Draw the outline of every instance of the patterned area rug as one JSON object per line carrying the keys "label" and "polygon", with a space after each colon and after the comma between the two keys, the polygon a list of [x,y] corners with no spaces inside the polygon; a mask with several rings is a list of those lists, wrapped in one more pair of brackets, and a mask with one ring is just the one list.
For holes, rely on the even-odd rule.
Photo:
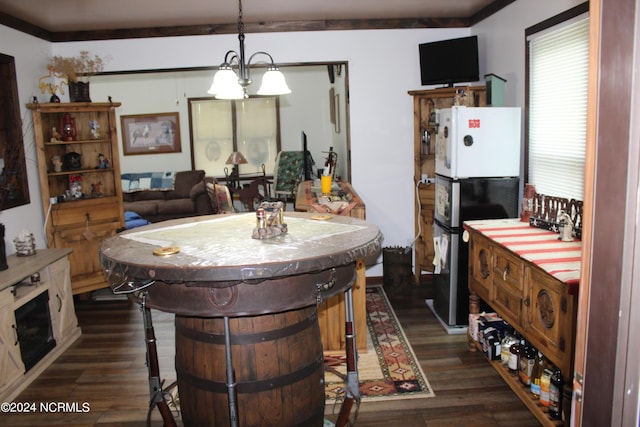
{"label": "patterned area rug", "polygon": [[[399,323],[382,287],[374,286],[368,288],[366,296],[367,326],[367,352],[359,354],[358,363],[360,390],[363,402],[399,399],[426,398],[435,396]],[[325,393],[327,405],[332,405],[337,399],[341,401],[345,392],[344,382],[340,377],[329,371],[325,371]],[[344,375],[346,370],[345,354],[325,355],[325,363]]]}

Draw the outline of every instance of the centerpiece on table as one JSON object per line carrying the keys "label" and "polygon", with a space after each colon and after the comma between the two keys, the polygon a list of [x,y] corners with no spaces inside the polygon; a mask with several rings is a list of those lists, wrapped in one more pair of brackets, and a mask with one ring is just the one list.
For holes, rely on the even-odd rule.
{"label": "centerpiece on table", "polygon": [[71,102],[91,102],[89,87],[89,77],[104,70],[105,59],[97,55],[92,55],[87,51],[80,51],[80,55],[75,57],[52,56],[49,61],[48,68],[57,74],[66,76],[69,88],[69,96]]}

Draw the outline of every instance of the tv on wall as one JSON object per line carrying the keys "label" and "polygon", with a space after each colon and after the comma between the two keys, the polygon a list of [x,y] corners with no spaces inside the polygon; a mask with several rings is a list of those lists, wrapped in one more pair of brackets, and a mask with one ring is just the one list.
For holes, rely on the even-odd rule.
{"label": "tv on wall", "polygon": [[422,85],[445,84],[452,87],[455,83],[466,82],[474,82],[479,80],[478,47],[478,40],[477,36],[466,37],[419,44],[419,50],[421,77]]}

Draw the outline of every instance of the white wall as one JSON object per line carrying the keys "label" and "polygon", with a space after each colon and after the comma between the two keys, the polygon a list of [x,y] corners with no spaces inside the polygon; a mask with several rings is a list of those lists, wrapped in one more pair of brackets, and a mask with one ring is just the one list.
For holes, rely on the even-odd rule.
{"label": "white wall", "polygon": [[[248,34],[246,41],[247,52],[268,51],[278,63],[348,61],[349,70],[352,183],[367,205],[367,219],[380,227],[385,237],[383,246],[408,246],[414,238],[413,137],[413,121],[412,100],[406,91],[427,88],[420,85],[417,45],[424,42],[464,36],[474,33],[480,34],[481,75],[490,72],[507,78],[506,104],[524,106],[524,28],[580,3],[574,0],[562,0],[541,3],[536,0],[518,0],[492,17],[470,29],[417,29]],[[238,49],[236,35],[213,35],[143,39],[58,43],[52,46],[53,54],[71,56],[83,49],[102,56],[112,56],[106,71],[117,71],[185,67],[218,66],[228,49]],[[0,26],[0,51],[15,55],[19,64],[20,101],[23,105],[37,91],[37,77],[45,73],[47,58],[50,54],[49,45]],[[18,234],[23,225],[35,230],[42,227],[41,204],[34,196],[39,192],[32,159],[29,170],[32,204],[26,208],[18,208],[3,212],[0,218],[7,226],[7,241]],[[369,275],[382,276],[381,258],[376,265],[368,270]],[[37,245],[42,248],[44,242],[40,231]],[[31,132],[25,144],[33,144]]]}

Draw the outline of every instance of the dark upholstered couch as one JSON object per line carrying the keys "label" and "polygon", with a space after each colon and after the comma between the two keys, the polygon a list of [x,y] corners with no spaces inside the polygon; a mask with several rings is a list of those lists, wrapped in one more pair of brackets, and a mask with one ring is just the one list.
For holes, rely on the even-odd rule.
{"label": "dark upholstered couch", "polygon": [[136,212],[140,217],[153,223],[165,220],[218,213],[206,189],[205,184],[206,180],[216,181],[209,177],[205,178],[205,173],[202,169],[194,171],[182,171],[176,173],[173,189],[167,190],[148,190],[123,192],[124,206],[124,212]]}

